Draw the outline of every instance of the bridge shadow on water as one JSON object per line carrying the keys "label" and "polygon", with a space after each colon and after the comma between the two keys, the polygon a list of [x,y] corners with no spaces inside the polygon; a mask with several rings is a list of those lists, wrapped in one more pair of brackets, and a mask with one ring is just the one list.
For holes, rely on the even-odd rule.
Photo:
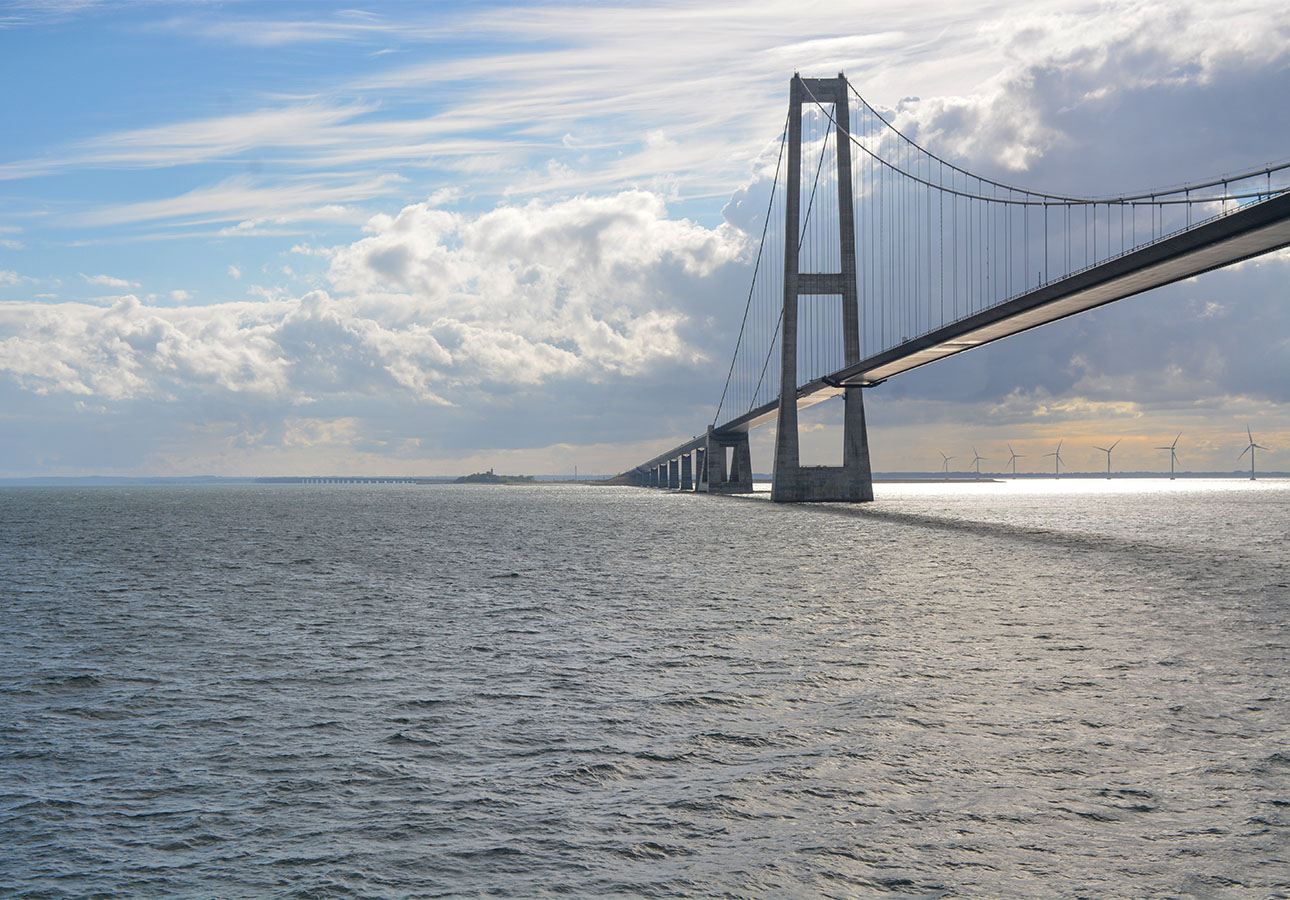
{"label": "bridge shadow on water", "polygon": [[[1195,546],[1172,545],[1144,537],[1092,533],[1022,525],[1003,522],[884,508],[879,500],[872,503],[860,504],[823,503],[813,504],[772,504],[777,509],[790,514],[827,516],[860,522],[883,523],[963,535],[984,541],[1001,540],[1084,553],[1113,554],[1130,554],[1138,558],[1139,563],[1168,565],[1175,562],[1195,561],[1198,551]],[[1249,566],[1266,565],[1266,559],[1225,548],[1222,553],[1199,551],[1223,566],[1237,565],[1247,572]],[[769,499],[745,494],[713,499],[771,503]]]}

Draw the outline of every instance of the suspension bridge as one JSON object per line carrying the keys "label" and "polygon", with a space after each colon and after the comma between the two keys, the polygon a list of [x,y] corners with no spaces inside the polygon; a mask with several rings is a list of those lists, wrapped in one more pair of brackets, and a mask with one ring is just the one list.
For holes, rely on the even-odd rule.
{"label": "suspension bridge", "polygon": [[[754,490],[748,430],[772,420],[777,422],[771,497],[779,502],[872,500],[873,492],[862,391],[911,369],[1107,304],[1290,245],[1290,163],[1166,189],[1115,197],[1080,197],[1040,192],[976,175],[921,147],[863,99],[841,73],[835,78],[792,78],[785,128],[738,338],[715,415],[704,433],[623,473],[620,480],[647,487],[740,494]],[[844,398],[842,466],[802,466],[799,453],[798,410],[840,394]]]}

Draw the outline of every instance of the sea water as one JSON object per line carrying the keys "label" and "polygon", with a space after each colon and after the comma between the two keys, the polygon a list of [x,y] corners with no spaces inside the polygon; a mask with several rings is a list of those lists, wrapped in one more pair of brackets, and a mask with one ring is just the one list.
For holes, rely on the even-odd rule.
{"label": "sea water", "polygon": [[0,489],[0,896],[241,898],[610,897],[1120,897],[1271,898],[1290,894],[1290,481],[1063,481],[878,486],[876,504],[779,506],[764,500],[591,486],[304,485]]}

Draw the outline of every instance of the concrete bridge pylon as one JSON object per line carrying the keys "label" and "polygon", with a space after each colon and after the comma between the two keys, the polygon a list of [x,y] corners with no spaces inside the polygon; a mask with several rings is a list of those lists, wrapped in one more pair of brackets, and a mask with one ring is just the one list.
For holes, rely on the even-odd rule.
{"label": "concrete bridge pylon", "polygon": [[[843,349],[846,366],[860,362],[859,317],[855,246],[855,219],[852,186],[848,86],[844,74],[834,79],[804,79],[795,74],[790,89],[785,217],[785,260],[784,264],[780,394],[771,500],[779,502],[842,501],[873,501],[872,478],[861,387],[844,387],[843,465],[839,466],[801,466],[800,461],[798,421],[798,308],[800,295],[835,295],[841,296]],[[800,272],[800,265],[802,110],[805,101],[834,104],[835,152],[840,263],[839,272]]]}

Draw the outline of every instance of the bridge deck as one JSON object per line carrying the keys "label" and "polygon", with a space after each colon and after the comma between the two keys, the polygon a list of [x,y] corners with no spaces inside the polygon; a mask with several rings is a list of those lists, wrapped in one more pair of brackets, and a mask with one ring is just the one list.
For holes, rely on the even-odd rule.
{"label": "bridge deck", "polygon": [[[1289,246],[1290,242],[1290,193],[1283,193],[1206,222],[1045,285],[899,345],[799,387],[797,403],[799,410],[840,394],[844,386],[874,385],[903,372],[1109,303]],[[744,432],[777,416],[778,398],[719,425],[716,430],[724,432]],[[699,436],[639,466],[643,470],[704,446],[706,436]]]}

